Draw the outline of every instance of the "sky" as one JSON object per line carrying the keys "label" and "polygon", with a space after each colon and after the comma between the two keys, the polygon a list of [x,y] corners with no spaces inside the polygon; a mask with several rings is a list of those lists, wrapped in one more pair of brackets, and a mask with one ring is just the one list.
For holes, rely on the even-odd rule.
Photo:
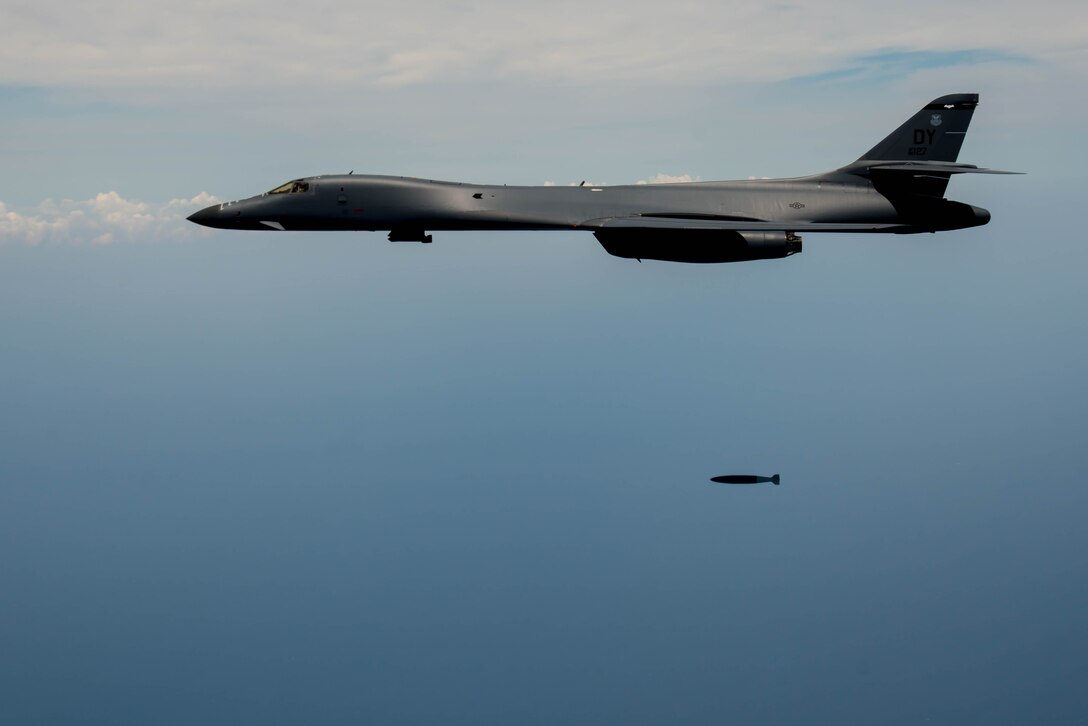
{"label": "sky", "polygon": [[[731,3],[142,3],[94,2],[65,8],[0,0],[0,159],[0,582],[0,724],[360,723],[1084,723],[1088,717],[1085,559],[1088,295],[1079,217],[1088,159],[1088,15],[1077,3],[914,2],[906,9],[842,0],[811,6]],[[718,266],[612,259],[588,233],[436,233],[433,245],[389,244],[380,233],[233,233],[199,228],[184,217],[208,203],[251,196],[303,175],[349,171],[511,184],[617,184],[805,175],[846,165],[937,95],[982,93],[960,161],[1027,174],[955,177],[947,195],[991,210],[989,226],[930,236],[807,235],[801,256]],[[781,474],[781,486],[717,487],[708,477],[729,473]]]}

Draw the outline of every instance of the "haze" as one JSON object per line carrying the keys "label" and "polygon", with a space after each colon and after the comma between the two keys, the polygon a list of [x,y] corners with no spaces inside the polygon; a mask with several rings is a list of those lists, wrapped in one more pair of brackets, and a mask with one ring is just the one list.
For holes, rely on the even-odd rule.
{"label": "haze", "polygon": [[[0,188],[0,579],[0,722],[13,724],[276,723],[1083,723],[1088,714],[1085,562],[1086,266],[1080,219],[1085,163],[1085,14],[1077,4],[916,3],[894,23],[883,8],[844,1],[820,6],[480,4],[470,6],[247,3],[49,9],[9,2],[0,36],[0,150],[6,173]],[[930,236],[806,235],[804,253],[784,260],[705,266],[626,261],[607,256],[589,233],[441,233],[432,245],[390,244],[379,234],[210,232],[183,221],[200,206],[254,194],[301,175],[350,171],[517,184],[731,179],[816,173],[850,162],[932,97],[955,92],[982,93],[960,161],[1028,173],[1022,177],[954,177],[947,196],[991,210],[989,226]],[[782,486],[726,487],[707,478],[729,473],[782,474]]]}

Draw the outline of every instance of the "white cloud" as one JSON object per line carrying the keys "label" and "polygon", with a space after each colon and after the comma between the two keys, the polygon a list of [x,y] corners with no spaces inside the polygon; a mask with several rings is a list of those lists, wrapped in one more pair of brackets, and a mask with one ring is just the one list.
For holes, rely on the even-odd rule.
{"label": "white cloud", "polygon": [[589,4],[575,0],[555,0],[546,4],[498,0],[467,2],[406,0],[396,3],[350,3],[339,0],[245,0],[131,3],[120,0],[102,0],[92,3],[47,4],[19,2],[6,9],[0,36],[0,75],[8,84],[90,88],[195,89],[336,87],[373,88],[465,80],[509,79],[589,83],[608,81],[655,83],[763,82],[832,71],[847,61],[888,48],[928,51],[987,47],[1088,71],[1085,16],[1080,0],[1050,0],[1040,3],[994,3],[989,0],[916,0],[890,24],[885,5],[851,0],[795,5],[687,0],[606,0]]}
{"label": "white cloud", "polygon": [[671,175],[663,173],[658,173],[646,180],[640,180],[635,183],[639,185],[652,184],[689,183],[702,181],[701,177],[693,177],[689,174],[675,175]]}
{"label": "white cloud", "polygon": [[0,243],[33,245],[54,243],[103,245],[124,242],[160,242],[190,238],[208,233],[205,229],[187,222],[186,217],[195,210],[220,202],[218,198],[205,192],[188,199],[175,199],[158,204],[126,199],[113,191],[100,193],[91,199],[81,200],[45,201],[29,212],[13,211],[0,201]]}

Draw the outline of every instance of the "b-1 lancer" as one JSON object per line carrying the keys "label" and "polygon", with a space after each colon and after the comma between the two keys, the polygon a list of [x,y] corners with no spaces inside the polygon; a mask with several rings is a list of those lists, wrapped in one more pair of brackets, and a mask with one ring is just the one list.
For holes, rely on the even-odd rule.
{"label": "b-1 lancer", "polygon": [[349,230],[388,231],[388,240],[431,243],[433,230],[591,230],[608,253],[623,258],[699,263],[713,263],[783,258],[801,251],[801,232],[915,233],[944,231],[984,225],[991,219],[988,210],[943,198],[950,176],[965,173],[1007,173],[956,162],[979,94],[952,94],[935,99],[853,163],[828,173],[788,179],[607,186],[497,186],[375,175],[326,175],[296,179],[258,196],[208,207],[188,217],[195,223],[215,228],[258,230]]}

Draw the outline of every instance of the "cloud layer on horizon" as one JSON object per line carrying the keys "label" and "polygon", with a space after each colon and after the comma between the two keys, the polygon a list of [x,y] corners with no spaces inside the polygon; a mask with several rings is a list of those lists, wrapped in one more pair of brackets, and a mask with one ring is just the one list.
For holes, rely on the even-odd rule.
{"label": "cloud layer on horizon", "polygon": [[[717,4],[688,0],[663,5],[655,0],[610,1],[587,5],[571,0],[536,5],[485,0],[467,5],[411,0],[394,5],[238,0],[228,3],[150,4],[138,5],[106,0],[91,5],[51,6],[18,3],[8,9],[0,36],[0,75],[9,86],[176,91],[318,87],[384,88],[443,82],[510,80],[590,84],[600,82],[675,83],[766,82],[841,72],[861,60],[888,53],[908,62],[980,63],[1022,58],[1052,60],[1083,73],[1088,67],[1082,7],[1071,0],[1055,0],[1028,6],[968,0],[958,3],[919,0],[891,24],[883,6],[840,0],[812,6],[778,3],[760,7],[733,2]],[[965,47],[965,27],[974,51],[955,57]]]}
{"label": "cloud layer on horizon", "polygon": [[205,192],[188,199],[173,199],[165,203],[155,204],[124,198],[113,190],[85,200],[46,200],[29,212],[14,211],[0,200],[0,244],[92,244],[99,245],[138,242],[160,242],[192,238],[209,232],[186,221],[186,217],[198,208],[220,202],[218,198]]}

